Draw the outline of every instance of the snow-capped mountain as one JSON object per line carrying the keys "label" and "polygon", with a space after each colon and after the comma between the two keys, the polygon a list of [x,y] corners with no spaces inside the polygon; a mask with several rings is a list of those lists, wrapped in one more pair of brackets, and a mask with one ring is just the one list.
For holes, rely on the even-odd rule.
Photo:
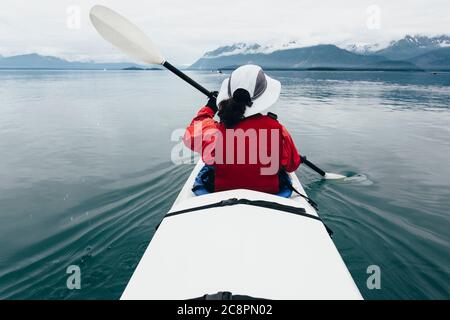
{"label": "snow-capped mountain", "polygon": [[252,63],[260,65],[265,68],[280,69],[333,68],[376,68],[387,59],[381,56],[369,55],[362,55],[350,52],[333,45],[317,45],[306,47],[297,47],[277,50],[270,52],[266,49],[260,48],[257,52],[249,53],[241,53],[232,55],[228,54],[212,57],[210,56],[201,58],[190,67],[193,69],[208,70],[233,68],[240,65]]}
{"label": "snow-capped mountain", "polygon": [[417,35],[415,36],[406,35],[403,39],[397,41],[393,41],[390,45],[403,45],[407,44],[410,46],[425,48],[431,48],[450,47],[450,36],[445,35],[430,37]]}
{"label": "snow-capped mountain", "polygon": [[390,42],[382,42],[373,44],[367,43],[346,43],[306,46],[299,41],[291,41],[287,43],[263,46],[256,43],[249,44],[241,43],[221,47],[215,50],[208,52],[191,66],[192,69],[210,69],[231,68],[248,63],[259,64],[265,68],[284,69],[311,69],[322,68],[345,69],[356,69],[405,70],[434,69],[445,70],[450,69],[450,59],[449,55],[450,37],[445,35],[432,37],[422,36],[407,36],[402,39]]}
{"label": "snow-capped mountain", "polygon": [[290,41],[285,43],[279,44],[274,44],[263,46],[257,43],[248,44],[244,43],[237,43],[227,46],[223,46],[216,49],[212,51],[206,53],[203,58],[216,58],[220,57],[236,55],[257,54],[269,54],[279,50],[284,50],[305,47],[297,41]]}
{"label": "snow-capped mountain", "polygon": [[295,41],[293,40],[285,43],[268,45],[261,49],[262,53],[270,54],[276,51],[304,48],[308,46],[303,44],[299,41]]}
{"label": "snow-capped mountain", "polygon": [[427,53],[440,48],[450,47],[450,36],[443,35],[431,37],[418,35],[412,36],[408,35],[399,40],[392,41],[386,44],[378,43],[373,44],[369,43],[360,43],[342,44],[338,46],[349,51],[360,54],[379,54],[391,59],[399,60],[410,59],[419,55]]}
{"label": "snow-capped mountain", "polygon": [[342,45],[338,46],[340,47],[354,53],[366,55],[368,54],[372,54],[386,47],[386,45],[377,44],[361,43],[356,43],[352,44]]}
{"label": "snow-capped mountain", "polygon": [[232,45],[220,47],[212,51],[207,52],[204,56],[204,58],[215,58],[223,56],[235,55],[240,54],[245,54],[258,53],[261,48],[260,44],[255,44],[237,43]]}
{"label": "snow-capped mountain", "polygon": [[[422,54],[441,48],[450,47],[450,36],[443,35],[431,37],[418,35],[412,36],[408,35],[401,39],[389,42],[371,43],[364,42],[350,43],[346,42],[338,43],[333,43],[338,47],[354,53],[366,55],[371,54],[375,54],[382,55],[390,59],[399,60],[409,59]],[[270,54],[276,51],[282,50],[302,48],[307,46],[298,41],[290,41],[285,43],[268,45],[263,46],[257,43],[248,44],[244,43],[238,43],[228,46],[224,46],[212,51],[206,53],[204,58],[215,58],[223,56],[228,56],[242,54]]]}
{"label": "snow-capped mountain", "polygon": [[401,60],[410,59],[415,57],[441,48],[450,47],[450,36],[444,35],[431,37],[418,35],[414,36],[407,35],[402,39],[396,41],[392,41],[388,47],[374,53],[379,54],[391,59]]}

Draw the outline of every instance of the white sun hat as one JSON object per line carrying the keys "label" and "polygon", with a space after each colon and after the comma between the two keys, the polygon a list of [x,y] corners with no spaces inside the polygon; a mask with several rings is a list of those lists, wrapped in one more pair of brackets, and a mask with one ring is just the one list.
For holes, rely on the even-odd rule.
{"label": "white sun hat", "polygon": [[224,80],[217,98],[217,106],[223,101],[231,98],[237,89],[244,89],[248,91],[251,97],[252,102],[252,106],[247,106],[244,117],[248,117],[263,112],[272,106],[279,98],[281,90],[281,84],[278,80],[273,79],[266,75],[260,66],[248,64],[240,67],[231,73],[230,77]]}

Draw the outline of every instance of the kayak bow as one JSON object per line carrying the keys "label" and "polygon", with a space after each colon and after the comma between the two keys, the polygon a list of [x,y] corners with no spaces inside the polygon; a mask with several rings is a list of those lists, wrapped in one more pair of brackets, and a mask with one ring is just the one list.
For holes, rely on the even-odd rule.
{"label": "kayak bow", "polygon": [[[362,299],[361,295],[316,211],[305,199],[295,194],[289,199],[250,190],[234,190],[214,193],[197,197],[191,191],[194,179],[203,165],[199,162],[184,186],[168,214],[161,223],[122,295],[122,299],[191,299],[211,295],[223,297],[225,292],[240,296],[268,299]],[[291,174],[294,187],[304,195],[306,194],[296,175]]]}

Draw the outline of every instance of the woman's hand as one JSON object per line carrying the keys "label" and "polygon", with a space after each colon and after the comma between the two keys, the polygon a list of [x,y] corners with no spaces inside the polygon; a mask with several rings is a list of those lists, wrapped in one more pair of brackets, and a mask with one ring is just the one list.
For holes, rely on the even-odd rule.
{"label": "woman's hand", "polygon": [[217,101],[217,97],[218,93],[219,92],[215,91],[211,93],[213,94],[212,95],[208,101],[206,105],[206,107],[208,107],[216,113],[218,112]]}

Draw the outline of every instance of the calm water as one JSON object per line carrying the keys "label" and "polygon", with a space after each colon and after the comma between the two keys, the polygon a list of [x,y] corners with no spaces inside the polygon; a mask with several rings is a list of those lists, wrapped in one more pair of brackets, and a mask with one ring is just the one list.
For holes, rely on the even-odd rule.
{"label": "calm water", "polygon": [[[172,131],[185,127],[205,98],[167,72],[0,71],[0,298],[68,299],[77,298],[116,299],[120,296],[153,235],[154,228],[171,205],[193,167],[189,165],[175,166],[170,159]],[[450,74],[334,72],[272,72],[283,84],[282,96],[274,111],[291,132],[301,152],[328,170],[346,174],[350,178],[339,182],[322,181],[308,169],[301,168],[298,173],[310,196],[320,204],[321,215],[335,232],[334,241],[365,298],[370,299],[450,298]],[[82,269],[82,291],[69,291],[66,287],[66,267],[75,264]],[[367,290],[366,285],[368,265],[379,265],[382,272],[382,290]],[[224,76],[206,73],[190,73],[210,89],[217,88]]]}

